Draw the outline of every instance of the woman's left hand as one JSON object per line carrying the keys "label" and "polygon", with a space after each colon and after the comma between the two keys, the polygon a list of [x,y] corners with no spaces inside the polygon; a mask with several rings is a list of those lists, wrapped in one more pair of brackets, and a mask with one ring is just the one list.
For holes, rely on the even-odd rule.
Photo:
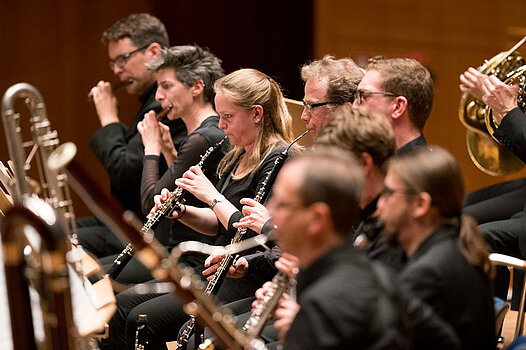
{"label": "woman's left hand", "polygon": [[220,194],[214,186],[208,179],[204,174],[201,169],[197,166],[192,166],[189,170],[184,173],[182,178],[177,179],[175,182],[176,185],[190,192],[197,198],[206,204],[210,204],[214,198],[215,198]]}
{"label": "woman's left hand", "polygon": [[160,155],[161,151],[161,133],[159,125],[155,117],[155,111],[150,111],[144,115],[144,119],[138,123],[137,128],[141,136],[144,147],[144,151],[145,155]]}

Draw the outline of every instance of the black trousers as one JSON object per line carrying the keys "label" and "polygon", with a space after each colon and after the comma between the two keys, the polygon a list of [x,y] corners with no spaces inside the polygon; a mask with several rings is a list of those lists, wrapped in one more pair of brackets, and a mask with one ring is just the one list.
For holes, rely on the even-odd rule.
{"label": "black trousers", "polygon": [[[520,223],[523,212],[521,211],[512,216],[511,219],[495,221],[479,225],[479,229],[484,239],[488,245],[490,252],[508,255],[522,259],[526,259],[522,255],[519,248],[519,238],[521,231],[521,227]],[[508,269],[504,267],[497,267],[496,272],[496,276],[494,282],[494,295],[506,301],[507,296],[510,276]],[[517,310],[519,306],[520,298],[524,276],[524,272],[516,269],[514,269],[512,309]]]}
{"label": "black trousers", "polygon": [[479,224],[482,224],[500,220],[505,220],[523,209],[526,198],[526,177],[497,184],[471,192],[466,195],[463,212],[475,218]]}
{"label": "black trousers", "polygon": [[[256,297],[250,297],[227,304],[223,307],[230,309],[233,315],[236,315],[236,327],[241,330],[242,328],[249,318],[251,314],[251,305],[255,298]],[[263,330],[260,337],[265,343],[268,349],[275,349],[279,346],[277,330],[273,326],[272,320]],[[191,350],[196,349],[199,345],[201,341],[197,344],[195,344],[195,338],[193,335],[189,340],[186,349]],[[215,335],[207,328],[205,328],[204,335],[204,339],[211,339],[215,344],[219,343],[213,340],[216,339]],[[186,328],[187,324],[185,324],[180,330],[179,335]],[[217,350],[220,347],[216,346]]]}
{"label": "black trousers", "polygon": [[[183,309],[183,304],[175,294],[164,294],[152,293],[137,295],[132,295],[125,292],[117,295],[117,310],[110,321],[110,336],[102,349],[133,349],[137,324],[138,314],[146,314],[148,318],[147,336],[149,341],[149,349],[166,349],[165,342],[176,341],[178,337],[178,331],[189,318]],[[255,275],[248,275],[239,279],[226,278],[217,296],[220,302],[226,303],[252,296],[255,292],[265,281],[262,277]],[[202,276],[201,272],[205,268],[201,267],[195,267],[196,273]]]}
{"label": "black trousers", "polygon": [[84,217],[76,220],[78,239],[81,246],[88,252],[94,255],[95,257],[100,258],[120,253],[124,249],[125,245],[114,233],[112,233],[106,225],[96,217]]}

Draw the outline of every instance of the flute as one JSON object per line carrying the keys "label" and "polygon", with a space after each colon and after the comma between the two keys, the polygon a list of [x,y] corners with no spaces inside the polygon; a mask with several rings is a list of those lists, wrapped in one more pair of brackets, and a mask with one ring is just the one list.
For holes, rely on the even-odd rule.
{"label": "flute", "polygon": [[[112,92],[114,93],[121,89],[121,88],[129,85],[133,83],[134,79],[132,78],[127,79],[129,80],[119,82],[119,83],[113,86],[112,87]],[[92,101],[93,100],[93,96],[90,91],[90,93],[87,94],[88,101]]]}

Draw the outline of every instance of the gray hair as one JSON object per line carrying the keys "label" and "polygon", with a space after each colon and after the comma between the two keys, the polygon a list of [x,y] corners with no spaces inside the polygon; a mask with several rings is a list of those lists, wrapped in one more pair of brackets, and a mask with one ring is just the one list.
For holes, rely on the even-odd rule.
{"label": "gray hair", "polygon": [[177,79],[183,84],[188,87],[192,86],[196,81],[201,80],[204,85],[203,99],[207,102],[212,102],[215,94],[213,87],[215,81],[224,75],[224,71],[221,65],[221,60],[208,51],[196,45],[187,45],[183,46],[176,46],[168,48],[163,48],[159,57],[153,60],[146,65],[149,69],[156,72],[163,69],[172,68]]}

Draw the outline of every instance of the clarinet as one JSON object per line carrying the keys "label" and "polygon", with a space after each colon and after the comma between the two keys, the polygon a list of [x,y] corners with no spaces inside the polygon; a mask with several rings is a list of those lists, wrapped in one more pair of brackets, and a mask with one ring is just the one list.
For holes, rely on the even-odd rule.
{"label": "clarinet", "polygon": [[290,278],[283,272],[278,272],[273,279],[271,288],[265,295],[250,316],[243,327],[243,331],[252,338],[258,337],[275,309],[281,296],[287,288],[290,282]]}
{"label": "clarinet", "polygon": [[[160,221],[163,218],[170,213],[172,209],[182,203],[182,198],[185,192],[183,189],[177,186],[174,190],[169,193],[169,197],[162,205],[147,221],[140,230],[143,235],[153,229]],[[117,257],[113,262],[112,266],[104,277],[115,280],[129,262],[135,253],[132,245],[130,242]],[[219,149],[227,137],[225,136],[224,138],[213,146],[209,147],[196,166],[202,168],[203,164],[212,153]]]}
{"label": "clarinet", "polygon": [[[289,151],[292,146],[309,131],[306,131],[298,137],[277,157],[271,170],[267,174],[254,200],[259,203],[262,203],[268,195],[266,189],[268,185],[272,186],[277,176],[277,174],[283,165],[285,160],[288,156]],[[218,291],[227,274],[229,269],[233,262],[234,256],[228,253],[221,261],[218,268],[211,279],[208,283],[204,292],[206,294],[204,295],[217,294]],[[182,349],[187,343],[195,327],[195,317],[191,316],[190,320],[187,326],[183,331],[177,342],[177,350]],[[240,242],[246,233],[247,228],[238,228],[235,235],[231,240],[231,244]]]}

